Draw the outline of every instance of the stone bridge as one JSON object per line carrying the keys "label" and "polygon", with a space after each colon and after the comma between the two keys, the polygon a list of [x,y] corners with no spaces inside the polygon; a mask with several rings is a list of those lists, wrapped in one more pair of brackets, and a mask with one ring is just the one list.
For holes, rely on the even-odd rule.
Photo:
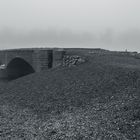
{"label": "stone bridge", "polygon": [[41,72],[39,71],[45,70],[56,67],[60,66],[62,63],[63,57],[65,52],[63,49],[59,49],[55,48],[54,49],[46,48],[33,48],[31,49],[19,49],[1,50],[0,53],[0,65],[6,66],[5,67],[5,69],[0,70],[0,77],[2,78],[15,79],[22,76],[35,72]]}

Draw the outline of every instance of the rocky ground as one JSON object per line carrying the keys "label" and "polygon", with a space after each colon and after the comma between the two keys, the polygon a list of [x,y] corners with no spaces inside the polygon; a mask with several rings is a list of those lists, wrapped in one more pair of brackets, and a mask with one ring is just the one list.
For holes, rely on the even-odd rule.
{"label": "rocky ground", "polygon": [[140,60],[132,57],[122,56],[116,56],[106,55],[98,56],[92,54],[83,57],[88,57],[88,61],[77,66],[71,67],[64,67],[32,74],[10,82],[5,86],[1,83],[0,108],[0,139],[4,140],[9,139],[17,140],[21,139],[34,140],[96,140],[140,140],[140,101],[139,97],[140,87]]}

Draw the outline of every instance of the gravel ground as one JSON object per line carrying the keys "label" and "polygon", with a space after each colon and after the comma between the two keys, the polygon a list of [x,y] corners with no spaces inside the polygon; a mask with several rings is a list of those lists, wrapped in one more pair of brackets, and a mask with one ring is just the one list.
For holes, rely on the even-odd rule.
{"label": "gravel ground", "polygon": [[54,140],[119,140],[129,140],[140,139],[140,106],[139,102],[140,80],[140,67],[139,69],[140,60],[129,57],[111,56],[89,56],[89,61],[76,67],[52,69],[53,70],[44,71],[26,76],[13,81],[9,82],[3,90],[1,87],[0,110],[0,139],[21,139]]}

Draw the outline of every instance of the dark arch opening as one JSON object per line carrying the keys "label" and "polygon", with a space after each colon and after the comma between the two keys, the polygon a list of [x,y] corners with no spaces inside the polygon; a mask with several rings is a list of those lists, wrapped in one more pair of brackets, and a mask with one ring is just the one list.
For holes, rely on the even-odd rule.
{"label": "dark arch opening", "polygon": [[31,65],[23,59],[18,57],[17,57],[13,59],[8,63],[6,70],[7,75],[7,79],[10,80],[16,79],[23,76],[30,74],[35,72]]}

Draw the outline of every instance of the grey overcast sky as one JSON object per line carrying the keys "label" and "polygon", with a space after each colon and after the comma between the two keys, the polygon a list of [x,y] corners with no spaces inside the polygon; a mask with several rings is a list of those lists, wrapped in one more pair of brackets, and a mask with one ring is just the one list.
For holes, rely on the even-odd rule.
{"label": "grey overcast sky", "polygon": [[0,0],[0,49],[19,47],[47,47],[51,46],[59,47],[63,46],[64,47],[99,47],[107,49],[116,50],[122,50],[126,49],[134,51],[140,51],[140,0]]}

